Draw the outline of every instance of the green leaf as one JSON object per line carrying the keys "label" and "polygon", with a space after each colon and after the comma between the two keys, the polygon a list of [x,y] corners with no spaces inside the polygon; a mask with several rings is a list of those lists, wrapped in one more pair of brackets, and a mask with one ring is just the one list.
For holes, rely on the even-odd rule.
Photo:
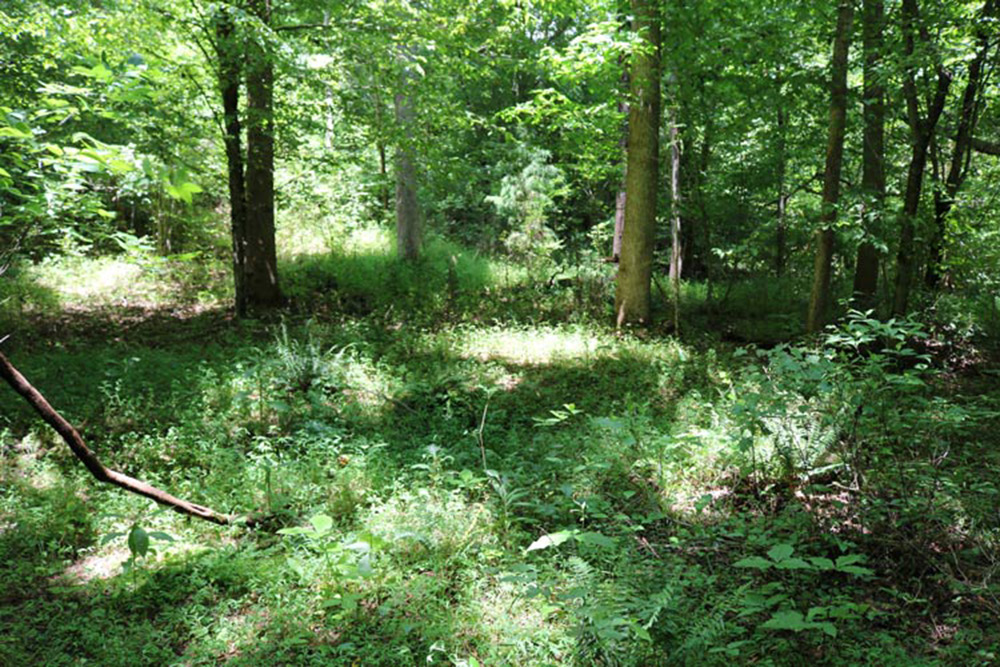
{"label": "green leaf", "polygon": [[615,540],[600,533],[594,532],[584,532],[576,535],[576,540],[581,543],[594,545],[606,548],[613,548],[616,544]]}
{"label": "green leaf", "polygon": [[160,531],[155,531],[148,534],[150,538],[168,542],[175,542],[174,538],[170,535],[164,532]]}
{"label": "green leaf", "polygon": [[760,626],[765,629],[774,630],[788,630],[798,632],[806,629],[809,625],[805,621],[802,613],[794,610],[787,610],[774,613],[771,618]]}
{"label": "green leaf", "polygon": [[33,136],[29,130],[26,131],[17,127],[0,127],[0,137],[6,137],[22,139],[29,139]]}
{"label": "green leaf", "polygon": [[526,552],[537,550],[545,549],[552,546],[557,546],[567,541],[573,536],[574,532],[566,530],[548,534],[542,536],[533,542],[527,547]]}
{"label": "green leaf", "polygon": [[856,554],[842,556],[837,558],[836,563],[836,567],[839,569],[845,566],[854,564],[860,562],[864,561],[864,556]]}
{"label": "green leaf", "polygon": [[818,570],[825,571],[831,570],[835,568],[833,561],[827,558],[819,557],[813,557],[809,559],[812,564],[814,568]]}
{"label": "green leaf", "polygon": [[149,547],[149,536],[144,529],[136,525],[132,527],[128,537],[128,546],[130,551],[134,557],[143,557],[148,553]]}
{"label": "green leaf", "polygon": [[742,559],[734,564],[735,567],[759,569],[764,570],[768,569],[774,566],[772,562],[758,556],[753,556]]}
{"label": "green leaf", "polygon": [[797,570],[809,570],[813,569],[812,565],[799,558],[789,558],[776,563],[776,569]]}
{"label": "green leaf", "polygon": [[780,562],[790,557],[795,548],[787,544],[779,544],[771,548],[767,553],[772,560],[776,562]]}
{"label": "green leaf", "polygon": [[333,521],[331,517],[325,514],[322,514],[311,517],[309,521],[314,528],[317,534],[322,535],[327,533],[332,529]]}
{"label": "green leaf", "polygon": [[204,191],[200,186],[192,182],[184,182],[179,184],[173,184],[169,183],[165,184],[165,190],[170,197],[183,201],[186,203],[192,203],[193,199],[193,195]]}

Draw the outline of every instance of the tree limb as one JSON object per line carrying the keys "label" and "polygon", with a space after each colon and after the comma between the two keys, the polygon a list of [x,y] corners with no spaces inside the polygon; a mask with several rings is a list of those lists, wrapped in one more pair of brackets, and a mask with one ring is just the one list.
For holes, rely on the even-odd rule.
{"label": "tree limb", "polygon": [[234,517],[219,513],[210,508],[192,503],[174,496],[146,483],[105,467],[84,442],[76,429],[50,405],[43,395],[29,383],[1,352],[0,354],[0,376],[38,412],[42,419],[56,431],[97,480],[117,486],[131,492],[150,498],[179,512],[221,525],[227,525],[234,522]]}
{"label": "tree limb", "polygon": [[1000,142],[992,142],[976,138],[972,138],[972,148],[978,152],[991,155],[1000,156]]}

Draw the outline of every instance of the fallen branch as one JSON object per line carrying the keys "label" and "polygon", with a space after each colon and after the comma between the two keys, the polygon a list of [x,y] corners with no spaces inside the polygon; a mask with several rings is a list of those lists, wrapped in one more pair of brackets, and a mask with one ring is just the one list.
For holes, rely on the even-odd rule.
{"label": "fallen branch", "polygon": [[234,523],[234,517],[219,513],[210,508],[192,503],[174,496],[146,483],[105,467],[91,450],[87,446],[75,428],[51,406],[42,394],[29,383],[1,352],[0,355],[0,376],[36,410],[45,422],[56,431],[97,480],[117,486],[131,492],[150,498],[179,512],[221,525]]}

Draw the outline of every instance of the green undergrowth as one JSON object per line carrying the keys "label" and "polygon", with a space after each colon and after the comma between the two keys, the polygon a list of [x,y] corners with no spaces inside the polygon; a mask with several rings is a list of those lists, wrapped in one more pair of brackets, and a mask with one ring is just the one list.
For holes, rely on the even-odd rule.
{"label": "green undergrowth", "polygon": [[[434,664],[479,665],[992,664],[998,655],[996,562],[1000,524],[996,513],[1000,396],[986,361],[978,375],[960,376],[928,354],[927,328],[911,322],[884,324],[858,314],[814,344],[735,346],[697,329],[680,339],[651,334],[619,335],[605,325],[603,306],[567,314],[566,303],[584,303],[582,282],[537,282],[440,240],[420,265],[397,264],[385,235],[369,233],[321,255],[285,258],[290,307],[285,316],[237,323],[220,313],[170,320],[119,321],[99,307],[108,296],[81,301],[69,334],[33,320],[42,336],[17,335],[4,349],[30,380],[74,423],[107,465],[224,512],[257,517],[256,526],[218,527],[157,509],[149,502],[94,482],[50,431],[9,391],[0,392],[0,576],[0,664]],[[61,296],[51,307],[67,304],[67,278],[46,283]],[[686,294],[699,309],[697,285]]]}

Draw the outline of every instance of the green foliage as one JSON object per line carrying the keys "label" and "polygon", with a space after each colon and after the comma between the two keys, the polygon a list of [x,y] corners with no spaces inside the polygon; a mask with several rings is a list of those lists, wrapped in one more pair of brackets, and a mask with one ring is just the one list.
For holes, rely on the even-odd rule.
{"label": "green foliage", "polygon": [[557,198],[566,196],[565,180],[559,168],[547,163],[549,155],[546,151],[518,147],[518,161],[527,163],[516,173],[503,176],[498,194],[486,197],[486,201],[494,205],[507,231],[503,238],[504,246],[513,257],[523,260],[536,269],[547,260],[561,247],[561,243],[549,225],[548,218],[549,211],[555,207]]}

